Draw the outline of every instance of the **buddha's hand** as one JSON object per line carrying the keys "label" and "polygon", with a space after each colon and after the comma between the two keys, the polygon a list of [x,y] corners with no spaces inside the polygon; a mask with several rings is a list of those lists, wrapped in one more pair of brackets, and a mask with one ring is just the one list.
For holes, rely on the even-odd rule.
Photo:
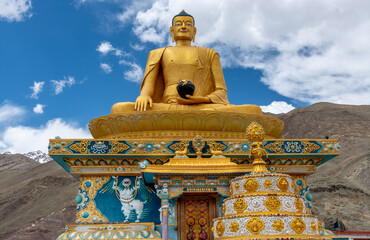
{"label": "buddha's hand", "polygon": [[153,102],[151,97],[149,96],[139,96],[136,100],[135,105],[135,109],[138,111],[146,111],[146,110],[149,104],[150,107],[152,107]]}
{"label": "buddha's hand", "polygon": [[179,98],[177,98],[177,102],[180,104],[188,105],[197,104],[207,103],[211,103],[211,101],[209,97],[196,96],[186,95],[187,98],[189,98],[190,99]]}

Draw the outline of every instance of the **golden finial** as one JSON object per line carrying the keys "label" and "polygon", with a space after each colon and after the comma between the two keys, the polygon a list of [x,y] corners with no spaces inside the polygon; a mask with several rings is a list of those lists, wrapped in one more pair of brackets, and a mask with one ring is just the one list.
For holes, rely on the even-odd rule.
{"label": "golden finial", "polygon": [[251,151],[252,156],[254,157],[253,166],[252,172],[255,173],[268,172],[265,161],[262,158],[264,155],[267,159],[267,154],[262,143],[262,142],[264,138],[264,131],[262,126],[256,122],[253,122],[248,126],[247,131],[247,135],[248,139],[252,142]]}

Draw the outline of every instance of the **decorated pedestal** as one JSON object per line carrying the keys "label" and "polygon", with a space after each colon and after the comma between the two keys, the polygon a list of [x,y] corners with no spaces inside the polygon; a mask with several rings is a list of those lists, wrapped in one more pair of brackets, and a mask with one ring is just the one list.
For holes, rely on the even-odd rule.
{"label": "decorated pedestal", "polygon": [[257,234],[258,239],[284,239],[288,238],[305,239],[320,239],[319,230],[319,223],[317,217],[307,214],[310,210],[305,205],[302,197],[295,194],[295,183],[289,175],[283,174],[265,173],[250,174],[245,176],[235,178],[231,183],[230,187],[231,197],[225,199],[223,205],[224,217],[216,219],[214,223],[215,229],[215,239],[227,238],[234,239],[255,239]]}
{"label": "decorated pedestal", "polygon": [[[169,239],[174,240],[232,238],[252,238],[256,239],[268,237],[287,238],[320,238],[324,231],[316,217],[311,215],[311,203],[312,197],[305,177],[316,172],[316,167],[324,163],[339,154],[339,145],[335,139],[278,139],[282,132],[283,124],[279,119],[257,115],[242,115],[249,125],[244,126],[241,116],[232,117],[228,112],[215,112],[209,111],[191,115],[186,111],[182,117],[180,112],[168,113],[154,111],[149,113],[118,115],[112,115],[92,120],[90,127],[95,139],[51,139],[49,146],[49,155],[68,172],[81,182],[76,197],[77,208],[75,225],[68,225],[66,231],[57,239]],[[245,136],[246,127],[256,125],[269,129],[265,140],[258,143]],[[254,173],[256,156],[262,148],[264,152],[262,157],[268,172]]]}

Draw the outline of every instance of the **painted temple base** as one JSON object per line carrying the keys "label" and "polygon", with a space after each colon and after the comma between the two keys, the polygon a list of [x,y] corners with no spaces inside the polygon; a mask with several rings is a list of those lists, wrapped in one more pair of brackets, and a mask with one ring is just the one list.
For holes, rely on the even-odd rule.
{"label": "painted temple base", "polygon": [[237,113],[217,111],[195,111],[173,110],[171,111],[158,111],[134,112],[110,115],[96,118],[90,121],[89,128],[91,133],[94,138],[102,138],[117,139],[121,138],[128,139],[153,138],[171,138],[182,139],[184,136],[192,138],[200,134],[204,138],[222,138],[229,139],[244,138],[246,129],[251,122],[258,122],[265,130],[266,139],[279,138],[283,131],[283,122],[279,119],[267,116],[242,113]]}
{"label": "painted temple base", "polygon": [[98,239],[101,240],[134,239],[162,239],[160,233],[154,230],[154,223],[132,223],[128,224],[97,224],[75,225],[66,225],[66,232],[60,235],[56,240],[94,240]]}
{"label": "painted temple base", "polygon": [[[159,131],[154,135],[143,137],[132,135],[130,131],[124,132],[119,126],[134,126],[151,133],[146,127],[153,127],[150,118],[162,119],[164,126],[171,123],[171,117],[158,118],[162,114],[153,112],[147,115],[130,114],[126,116],[131,122],[125,125],[120,115],[102,117],[94,121],[98,134],[101,129],[106,130],[100,139],[50,139],[49,155],[68,172],[80,181],[77,197],[76,225],[67,225],[67,231],[57,239],[141,239],[186,240],[191,232],[190,224],[193,228],[195,239],[199,239],[199,233],[204,230],[208,240],[241,239],[325,239],[334,238],[311,213],[311,195],[306,181],[307,176],[316,172],[316,167],[324,163],[339,154],[340,147],[336,139],[280,139],[268,138],[260,143],[260,147],[268,156],[263,159],[271,177],[280,177],[282,173],[288,180],[288,190],[284,191],[276,187],[277,179],[270,178],[272,186],[261,179],[258,184],[263,191],[259,193],[254,193],[247,197],[243,196],[245,181],[241,178],[251,175],[254,169],[256,143],[245,136],[245,129],[240,128],[234,137],[222,137],[222,131],[205,131],[195,137],[188,135],[176,136],[182,133],[175,128],[170,131]],[[242,221],[239,226],[240,236],[233,235],[230,229],[233,219],[233,209],[236,198],[244,199],[248,208],[258,203],[260,208],[250,216],[244,213],[239,216]],[[258,217],[265,223],[265,232],[274,228],[277,213],[284,224],[281,234],[266,234],[262,232],[247,236],[246,224],[252,217]],[[298,235],[290,225],[299,216],[307,229]],[[215,221],[214,231],[217,231],[217,221],[224,220],[225,228],[223,236],[212,232],[213,219]],[[270,202],[271,206],[281,203],[281,210],[268,209],[263,203],[270,197],[274,198]],[[283,126],[277,121],[270,124],[273,133],[281,136],[275,131]],[[229,205],[228,213],[223,211],[223,202]],[[221,120],[232,123],[232,116]],[[215,113],[198,114],[204,117],[208,117]],[[316,230],[313,236],[311,230],[315,224]],[[131,224],[123,224],[127,218]],[[191,123],[193,114],[187,118]],[[253,120],[263,119],[261,115]],[[157,137],[166,132],[165,137]],[[216,119],[213,126],[218,126]],[[276,195],[277,190],[283,192]],[[118,134],[112,137],[111,133]],[[186,118],[181,124],[186,123]]]}

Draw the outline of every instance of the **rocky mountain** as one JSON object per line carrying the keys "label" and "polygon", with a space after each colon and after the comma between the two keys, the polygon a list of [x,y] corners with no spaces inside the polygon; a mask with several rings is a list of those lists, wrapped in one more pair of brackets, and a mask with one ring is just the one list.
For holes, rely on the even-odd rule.
{"label": "rocky mountain", "polygon": [[41,151],[42,150],[39,150],[30,152],[24,154],[25,156],[30,158],[40,163],[45,163],[51,161],[52,159],[48,154]]}
{"label": "rocky mountain", "polygon": [[[310,176],[308,180],[313,197],[313,211],[321,220],[325,220],[327,228],[332,229],[336,218],[340,221],[342,227],[348,230],[368,230],[370,225],[370,106],[354,106],[325,103],[319,103],[308,107],[294,109],[286,114],[272,115],[279,118],[285,122],[285,128],[282,138],[323,138],[327,136],[334,139],[339,139],[341,146],[341,155],[320,166],[317,173]],[[0,154],[0,215],[4,220],[0,221],[0,239],[24,240],[33,239],[54,239],[63,232],[65,224],[74,224],[75,208],[74,201],[78,186],[78,181],[65,172],[62,168],[53,161],[42,164],[20,154]]]}
{"label": "rocky mountain", "polygon": [[334,139],[339,139],[342,154],[319,167],[317,173],[308,178],[309,184],[313,197],[313,211],[321,220],[325,220],[327,228],[332,228],[337,218],[349,230],[370,230],[370,109],[370,105],[360,106],[342,105],[327,103],[318,103],[307,107],[294,109],[288,113],[274,116],[284,121],[285,127],[282,138],[325,138],[325,136]]}

